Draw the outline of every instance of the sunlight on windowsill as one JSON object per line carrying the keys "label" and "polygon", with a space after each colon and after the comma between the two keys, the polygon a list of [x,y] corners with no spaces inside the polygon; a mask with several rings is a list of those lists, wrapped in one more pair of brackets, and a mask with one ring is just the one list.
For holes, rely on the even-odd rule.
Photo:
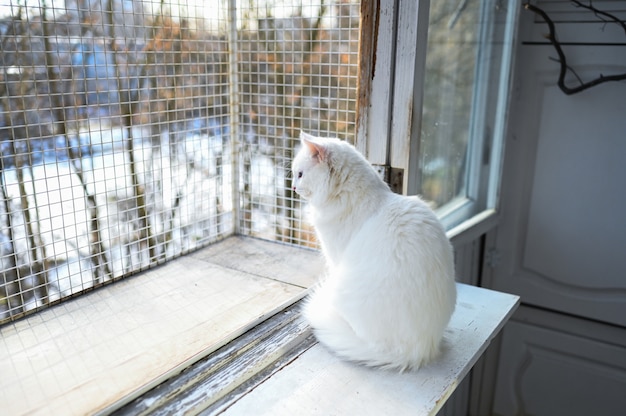
{"label": "sunlight on windowsill", "polygon": [[89,414],[109,410],[121,401],[125,402],[148,390],[225,344],[284,307],[302,298],[322,270],[323,262],[317,252],[249,238],[232,237],[209,247],[26,318],[0,328],[0,372],[2,379],[0,386],[2,407],[5,414]]}

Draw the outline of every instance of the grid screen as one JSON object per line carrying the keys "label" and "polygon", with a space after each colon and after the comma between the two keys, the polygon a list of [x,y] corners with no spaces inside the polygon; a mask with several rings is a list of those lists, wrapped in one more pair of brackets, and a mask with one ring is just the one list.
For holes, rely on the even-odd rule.
{"label": "grid screen", "polygon": [[186,1],[36,1],[0,0],[0,324],[90,289],[153,266],[236,233],[301,245],[316,246],[313,235],[303,222],[300,203],[291,190],[290,165],[301,131],[353,140],[355,132],[358,60],[359,3],[342,0]]}
{"label": "grid screen", "polygon": [[329,7],[321,3],[297,4],[286,0],[274,2],[274,8],[260,6],[250,9],[248,19],[241,22],[239,45],[239,65],[240,135],[242,139],[241,182],[241,229],[243,233],[302,245],[315,245],[313,234],[302,219],[299,201],[291,189],[290,164],[299,140],[300,129],[315,134],[353,140],[355,134],[356,100],[358,64],[359,5],[344,1],[336,2]]}

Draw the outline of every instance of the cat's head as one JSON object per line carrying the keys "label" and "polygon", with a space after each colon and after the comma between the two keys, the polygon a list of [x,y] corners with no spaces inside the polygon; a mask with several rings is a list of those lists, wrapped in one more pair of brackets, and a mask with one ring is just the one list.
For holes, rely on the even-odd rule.
{"label": "cat's head", "polygon": [[292,163],[292,189],[303,198],[312,201],[324,199],[327,193],[330,180],[333,148],[338,140],[316,137],[301,131],[300,137],[301,146]]}
{"label": "cat's head", "polygon": [[301,147],[293,161],[292,168],[293,172],[292,187],[294,191],[314,205],[317,203],[322,204],[331,198],[347,190],[350,185],[351,180],[355,175],[354,166],[366,162],[353,146],[336,138],[326,138],[316,137],[301,131]]}

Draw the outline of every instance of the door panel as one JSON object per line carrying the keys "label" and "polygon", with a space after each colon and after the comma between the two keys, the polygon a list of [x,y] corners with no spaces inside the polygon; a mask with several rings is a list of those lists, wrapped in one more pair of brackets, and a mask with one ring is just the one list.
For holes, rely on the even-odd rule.
{"label": "door panel", "polygon": [[[494,288],[521,295],[523,303],[626,326],[626,191],[626,103],[626,82],[599,85],[576,95],[566,95],[556,86],[559,65],[549,58],[554,54],[551,45],[522,44],[518,51],[514,97],[512,108],[502,193],[502,220],[495,247],[487,247],[498,253],[500,262],[493,272]],[[602,73],[626,72],[626,55],[622,46],[598,46],[578,45],[566,49],[568,60],[582,79],[590,80]],[[525,13],[522,25],[522,40],[535,40],[538,33],[545,33],[545,24],[533,20]],[[577,24],[580,41],[599,41],[602,34],[596,27]],[[576,80],[568,79],[568,83],[575,84]]]}
{"label": "door panel", "polygon": [[[567,95],[558,88],[559,64],[552,59],[557,54],[544,37],[548,26],[530,12],[524,12],[521,20],[501,193],[501,221],[495,232],[486,236],[486,259],[482,283],[492,288],[521,295],[522,306],[504,329],[498,351],[489,355],[480,383],[472,389],[472,408],[476,414],[524,415],[603,415],[624,414],[626,405],[626,246],[626,82],[601,84],[578,94]],[[570,1],[540,1],[533,3],[546,10],[557,22],[558,40],[569,43],[563,47],[570,65],[582,80],[589,81],[600,75],[626,72],[626,57],[623,32],[598,23],[581,8],[573,8]],[[610,11],[626,14],[626,2],[612,2]],[[579,82],[571,75],[565,80],[569,86]],[[594,2],[601,9],[609,3]]]}
{"label": "door panel", "polygon": [[[590,336],[576,335],[545,325],[547,321],[558,328],[560,319],[568,319],[543,311],[535,312],[533,318],[523,322],[517,319],[529,309],[522,308],[516,320],[510,321],[504,329],[496,383],[493,413],[500,415],[562,415],[575,416],[623,414],[626,404],[626,347],[623,340],[613,343]],[[602,330],[602,324],[585,322],[589,335]]]}

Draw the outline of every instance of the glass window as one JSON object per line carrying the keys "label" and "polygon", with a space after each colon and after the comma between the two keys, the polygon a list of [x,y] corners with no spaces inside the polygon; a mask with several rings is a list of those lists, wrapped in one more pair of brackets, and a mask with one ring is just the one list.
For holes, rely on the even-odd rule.
{"label": "glass window", "polygon": [[447,227],[452,227],[485,209],[495,208],[502,146],[505,111],[508,95],[512,39],[518,3],[487,0],[471,0],[460,2],[453,0],[430,2],[430,10],[425,75],[423,82],[423,104],[419,151],[420,194],[434,206]]}

